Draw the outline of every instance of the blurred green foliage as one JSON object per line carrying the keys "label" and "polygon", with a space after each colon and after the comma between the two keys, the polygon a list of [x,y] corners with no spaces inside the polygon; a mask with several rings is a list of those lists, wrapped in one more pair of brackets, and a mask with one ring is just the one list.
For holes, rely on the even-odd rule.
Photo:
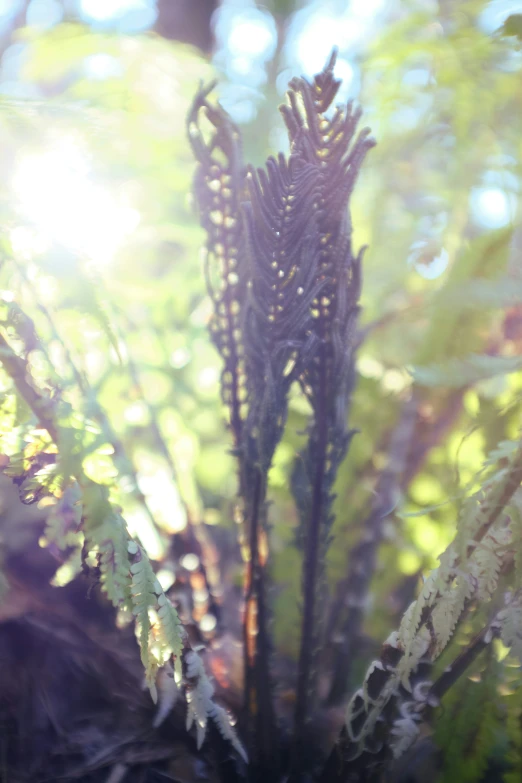
{"label": "blurred green foliage", "polygon": [[[208,62],[193,49],[152,36],[128,37],[101,34],[70,23],[47,31],[20,29],[19,40],[27,44],[23,78],[47,90],[47,101],[2,100],[0,110],[1,174],[0,285],[2,327],[15,348],[25,351],[37,382],[98,423],[96,439],[83,466],[88,476],[111,486],[130,523],[153,559],[165,556],[170,534],[184,527],[186,514],[211,526],[234,527],[235,469],[219,400],[219,362],[205,330],[210,310],[198,254],[202,238],[190,195],[193,164],[185,134],[185,114],[199,84],[216,76]],[[338,479],[334,546],[329,553],[328,578],[332,591],[345,574],[349,551],[359,538],[378,475],[386,460],[386,442],[415,379],[418,383],[426,447],[389,516],[373,582],[365,628],[371,648],[389,633],[410,599],[407,578],[433,566],[454,533],[458,504],[465,486],[479,470],[486,452],[500,440],[518,436],[522,382],[522,247],[519,198],[522,176],[520,20],[511,15],[501,31],[487,36],[477,24],[483,0],[457,3],[412,4],[373,39],[363,59],[360,102],[379,145],[366,163],[355,195],[352,215],[355,246],[369,244],[364,264],[363,325],[369,329],[360,350],[351,422],[358,430]],[[292,396],[286,434],[271,471],[272,574],[275,645],[280,654],[294,657],[298,647],[300,555],[295,543],[296,515],[288,489],[293,460],[301,445],[307,406],[297,392]],[[61,180],[42,181],[36,166],[34,186],[43,202],[70,203],[63,220],[86,225],[77,243],[61,241],[53,226],[43,225],[27,192],[16,188],[18,167],[72,147],[86,169],[73,168],[69,193],[56,195]],[[136,227],[119,233],[114,251],[107,258],[82,246],[82,235],[104,230],[79,197],[84,177],[140,216]],[[7,373],[0,372],[2,450],[14,460],[31,446],[26,430],[31,413],[16,396]],[[119,437],[155,515],[156,527],[144,516],[110,447],[107,426]],[[511,208],[504,227],[492,229],[487,216],[473,209],[478,190],[491,188]],[[243,131],[261,157],[281,122],[274,105]],[[85,58],[102,53],[117,59],[120,70],[102,81],[85,75]],[[474,778],[460,748],[449,743],[448,765],[458,757],[466,772],[443,780],[476,780],[484,771],[483,759],[474,763]],[[490,677],[472,686],[469,712],[494,696],[495,682]],[[498,715],[468,728],[491,748]],[[520,743],[517,737],[511,750],[520,768]],[[510,697],[520,714],[518,684]],[[452,416],[447,415],[457,393],[460,397]]]}

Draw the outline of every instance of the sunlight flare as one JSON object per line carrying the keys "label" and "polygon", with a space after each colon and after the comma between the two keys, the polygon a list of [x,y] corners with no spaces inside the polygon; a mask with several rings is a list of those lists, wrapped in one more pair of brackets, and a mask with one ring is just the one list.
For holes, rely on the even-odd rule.
{"label": "sunlight flare", "polygon": [[110,260],[124,241],[136,228],[140,220],[139,212],[125,203],[124,199],[93,180],[87,160],[74,143],[67,140],[60,144],[60,149],[50,149],[44,153],[27,155],[18,162],[13,177],[13,189],[22,215],[33,223],[44,238],[62,245],[75,252],[85,254],[98,263]]}

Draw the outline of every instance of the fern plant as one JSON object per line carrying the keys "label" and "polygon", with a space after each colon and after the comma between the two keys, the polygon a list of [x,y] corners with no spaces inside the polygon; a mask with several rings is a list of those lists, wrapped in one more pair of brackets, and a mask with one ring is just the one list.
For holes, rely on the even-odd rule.
{"label": "fern plant", "polygon": [[[516,628],[520,629],[519,593],[516,589],[504,595],[505,606],[499,609],[464,651],[448,665],[438,681],[433,682],[433,664],[447,646],[464,614],[476,602],[489,601],[495,596],[501,571],[516,585],[519,577],[513,569],[511,548],[513,520],[519,517],[510,507],[522,484],[522,444],[508,443],[486,462],[488,468],[501,454],[501,461],[483,483],[484,488],[472,495],[463,503],[455,540],[440,557],[440,566],[428,576],[418,597],[406,611],[398,631],[393,632],[384,645],[380,659],[372,663],[366,674],[362,687],[351,697],[346,714],[346,725],[324,771],[322,780],[372,780],[387,759],[400,757],[418,738],[421,725],[427,711],[438,704],[441,697],[467,669],[478,654],[498,636],[518,655]],[[337,753],[344,759],[343,771],[339,772]],[[504,462],[504,454],[509,454],[508,464]]]}
{"label": "fern plant", "polygon": [[[197,717],[198,744],[202,743],[207,719],[214,720],[223,737],[246,759],[246,755],[232,725],[229,715],[212,701],[213,690],[202,669],[197,663],[197,653],[193,651],[176,609],[168,598],[155,574],[145,549],[129,533],[125,521],[110,499],[107,487],[97,484],[85,475],[82,465],[86,451],[81,442],[88,431],[88,421],[79,421],[68,405],[62,404],[44,393],[32,377],[31,369],[23,353],[28,347],[22,334],[17,335],[24,345],[21,354],[16,353],[6,338],[0,333],[0,348],[3,367],[11,378],[17,393],[30,409],[39,425],[58,448],[59,460],[41,478],[42,488],[48,492],[54,481],[56,497],[47,518],[45,532],[48,545],[65,551],[72,546],[81,549],[83,563],[88,570],[88,557],[94,556],[98,564],[101,588],[116,608],[132,610],[147,685],[154,702],[158,699],[157,683],[161,670],[172,662],[178,683],[185,685],[190,706],[193,693],[201,693]],[[189,664],[182,665],[184,649],[189,651]],[[193,707],[189,706],[188,716],[193,715]]]}
{"label": "fern plant", "polygon": [[[207,229],[209,266],[218,264],[219,289],[208,283],[214,307],[211,332],[224,359],[222,387],[239,458],[240,496],[244,507],[247,567],[244,622],[246,719],[249,726],[249,751],[258,767],[259,779],[278,775],[279,766],[269,666],[270,648],[266,591],[267,526],[266,497],[268,471],[285,426],[290,386],[298,381],[313,410],[306,450],[301,459],[302,472],[297,501],[302,516],[304,609],[296,705],[296,727],[292,769],[300,776],[305,755],[305,727],[314,686],[317,652],[321,642],[321,613],[318,607],[325,583],[322,569],[329,540],[333,481],[348,446],[347,409],[352,383],[362,253],[353,256],[347,206],[362,160],[373,144],[367,128],[354,137],[361,110],[338,106],[331,117],[327,116],[340,84],[333,76],[335,53],[313,83],[298,78],[289,83],[288,104],[281,108],[290,141],[290,157],[269,158],[265,169],[242,168],[238,133],[222,110],[208,107],[206,91],[197,98],[189,118],[188,131],[198,163],[196,189],[203,228]],[[239,376],[244,378],[246,416],[241,420],[237,392]],[[210,140],[205,144],[200,119],[203,112],[213,128]],[[218,151],[225,164],[215,162]]]}
{"label": "fern plant", "polygon": [[[415,471],[408,462],[426,407],[423,388],[404,392],[397,421],[386,446],[388,462],[376,480],[374,496],[332,606],[327,603],[327,557],[333,534],[335,485],[354,433],[348,424],[355,381],[355,353],[363,337],[358,325],[364,251],[354,252],[349,204],[359,171],[374,142],[367,129],[356,132],[362,113],[351,104],[333,107],[340,83],[334,78],[335,53],[314,80],[292,79],[281,113],[288,133],[289,154],[269,158],[263,169],[244,164],[240,131],[205,88],[197,95],[188,117],[188,135],[197,163],[194,187],[206,240],[205,276],[211,305],[209,333],[222,359],[221,392],[237,466],[237,514],[240,548],[244,562],[242,624],[244,676],[243,709],[236,731],[228,711],[216,701],[214,687],[179,606],[169,599],[141,540],[130,533],[113,484],[89,479],[84,462],[95,450],[109,443],[117,476],[152,523],[156,519],[138,485],[137,471],[91,386],[73,361],[49,311],[38,308],[52,342],[60,344],[66,356],[67,377],[61,376],[35,324],[18,301],[5,301],[0,312],[0,360],[9,385],[6,418],[33,440],[4,466],[0,517],[15,495],[20,520],[43,520],[44,545],[68,563],[75,557],[116,610],[133,618],[146,685],[159,706],[153,725],[156,729],[175,705],[182,689],[186,696],[186,725],[201,749],[211,724],[233,760],[235,778],[253,783],[341,783],[383,780],[435,721],[435,738],[445,744],[445,770],[462,748],[450,741],[441,702],[483,752],[470,754],[465,774],[475,780],[486,770],[500,720],[497,714],[473,721],[459,703],[464,677],[486,659],[487,669],[468,706],[473,712],[496,692],[500,668],[495,651],[500,644],[520,659],[522,618],[521,508],[522,446],[518,439],[503,440],[490,454],[461,501],[453,539],[373,661],[348,703],[340,731],[336,711],[350,685],[366,603],[387,518],[399,501],[403,473]],[[298,521],[296,542],[302,556],[300,641],[291,709],[283,710],[272,637],[270,470],[287,426],[291,394],[307,402],[305,442],[294,461],[291,488]],[[420,388],[442,383],[459,388],[448,399],[460,410],[463,388],[499,373],[515,372],[521,366],[518,357],[477,354],[442,365],[420,364],[414,374]],[[85,275],[94,318],[121,362],[123,341],[105,306],[99,285]],[[515,304],[519,294],[499,282],[490,290],[478,280],[468,289],[477,299]],[[519,693],[508,720],[513,775],[520,766]],[[157,419],[151,418],[155,448],[170,461]],[[29,354],[36,349],[43,353],[45,370],[37,372]],[[193,523],[191,534],[204,561],[205,542]],[[133,387],[139,389],[139,374],[128,360]],[[336,636],[330,660],[327,644]],[[23,277],[24,290],[31,285],[30,276]],[[325,736],[315,740],[324,723]]]}

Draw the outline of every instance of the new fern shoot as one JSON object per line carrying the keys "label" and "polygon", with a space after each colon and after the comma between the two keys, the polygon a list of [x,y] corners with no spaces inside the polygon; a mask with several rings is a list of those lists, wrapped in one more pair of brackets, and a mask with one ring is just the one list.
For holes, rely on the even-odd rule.
{"label": "new fern shoot", "polygon": [[[245,673],[245,710],[249,750],[259,780],[276,778],[280,771],[278,730],[275,725],[270,664],[269,606],[267,600],[269,533],[266,502],[268,473],[287,420],[288,397],[291,385],[298,382],[312,410],[296,501],[301,519],[303,554],[303,616],[291,768],[298,777],[306,763],[306,724],[315,691],[317,652],[322,641],[321,603],[324,597],[324,561],[330,538],[332,489],[337,470],[345,455],[351,434],[346,424],[353,377],[362,254],[353,255],[348,204],[364,156],[374,143],[367,128],[357,133],[361,111],[350,104],[331,109],[341,82],[334,78],[335,52],[323,70],[311,83],[303,78],[291,80],[286,105],[280,107],[289,136],[290,152],[268,160],[264,169],[243,165],[239,132],[222,109],[208,105],[206,90],[197,97],[188,121],[188,132],[198,164],[195,186],[202,224],[207,233],[207,282],[214,309],[209,329],[223,359],[222,390],[238,460],[239,496],[243,518],[242,540],[246,563],[244,626]],[[205,137],[203,119],[211,128]]]}

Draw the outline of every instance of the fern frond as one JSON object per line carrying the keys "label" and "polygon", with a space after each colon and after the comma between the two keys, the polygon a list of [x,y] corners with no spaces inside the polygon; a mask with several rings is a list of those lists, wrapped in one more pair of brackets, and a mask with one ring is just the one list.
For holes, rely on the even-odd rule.
{"label": "fern frond", "polygon": [[195,723],[196,727],[198,748],[202,746],[205,736],[207,722],[209,718],[213,720],[220,733],[234,748],[247,764],[248,760],[246,752],[235,731],[229,716],[225,709],[216,704],[213,700],[214,689],[206,674],[203,663],[199,655],[195,651],[191,650],[185,654],[185,675],[187,682],[187,731]]}
{"label": "fern frond", "polygon": [[[53,480],[47,484],[62,490],[59,498],[49,512],[46,531],[48,540],[63,549],[84,535],[84,552],[97,555],[101,576],[101,586],[115,607],[132,607],[135,618],[141,657],[145,670],[146,681],[155,702],[157,698],[156,679],[160,672],[160,689],[164,695],[165,688],[162,680],[172,658],[180,681],[182,676],[181,652],[188,641],[176,610],[165,594],[143,547],[131,538],[124,519],[110,501],[108,488],[87,478],[82,467],[83,459],[90,450],[84,435],[85,420],[77,421],[70,407],[45,394],[34,381],[27,359],[22,355],[18,355],[0,332],[0,355],[3,368],[10,377],[18,394],[30,408],[38,421],[58,447],[59,464],[51,466]],[[224,710],[212,702],[212,686],[207,686],[198,672],[197,685],[201,681],[206,698],[205,707],[207,715],[214,719],[224,738],[230,741],[239,754],[246,757]],[[46,514],[35,508],[42,522]],[[13,487],[13,494],[19,502],[19,492]],[[169,708],[163,703],[162,711]]]}
{"label": "fern frond", "polygon": [[[302,457],[304,468],[298,500],[301,517],[300,539],[304,542],[303,591],[304,601],[296,709],[296,760],[302,755],[297,746],[302,744],[309,697],[315,690],[312,672],[322,636],[322,614],[318,609],[325,597],[324,565],[333,517],[331,511],[333,499],[332,488],[338,468],[345,456],[352,433],[347,429],[348,407],[354,379],[355,336],[361,280],[362,250],[357,256],[352,253],[348,202],[365,155],[375,143],[366,129],[354,136],[362,112],[350,103],[346,106],[337,106],[331,118],[326,113],[335,99],[340,83],[333,75],[335,51],[324,69],[311,83],[303,78],[291,80],[288,93],[288,105],[281,107],[291,142],[290,162],[297,161],[301,175],[314,185],[308,187],[311,204],[301,209],[301,218],[293,223],[294,233],[298,225],[314,255],[314,273],[309,282],[310,301],[305,326],[306,345],[305,360],[296,367],[301,386],[312,407],[313,417],[306,450]],[[312,231],[313,241],[308,238],[308,231]]]}
{"label": "fern frond", "polygon": [[[265,517],[264,499],[266,484],[258,464],[258,457],[265,449],[257,443],[253,433],[261,433],[261,439],[277,420],[278,413],[252,426],[259,416],[251,411],[259,397],[259,389],[252,387],[252,362],[245,357],[249,317],[245,314],[248,286],[251,275],[251,263],[247,258],[247,245],[244,212],[240,205],[247,197],[239,131],[221,107],[212,107],[207,100],[212,85],[197,95],[188,118],[188,136],[198,164],[194,182],[194,189],[199,208],[200,221],[206,233],[205,270],[208,291],[213,304],[213,312],[209,326],[211,336],[222,358],[221,395],[226,406],[239,465],[239,513],[243,523],[240,532],[240,543],[246,554],[247,567],[244,624],[245,693],[247,728],[254,743],[265,747],[266,764],[272,764],[274,758],[273,733],[273,718],[269,672],[269,647],[267,627],[264,569],[258,558],[261,538],[266,535],[263,524]],[[265,474],[271,461],[271,453],[265,461]],[[251,425],[245,428],[247,414]],[[256,330],[256,339],[260,339],[261,331]],[[255,720],[258,724],[255,731],[252,725]]]}
{"label": "fern frond", "polygon": [[[173,655],[177,674],[181,676],[181,654],[183,647],[182,627],[176,611],[163,591],[143,548],[134,541],[129,541],[128,548],[133,560],[130,568],[132,576],[131,595],[133,610],[138,626],[141,657],[146,673],[146,680],[155,702],[157,697],[155,681],[158,668]],[[155,637],[151,640],[153,630],[150,615],[152,609],[157,616],[158,622]]]}
{"label": "fern frond", "polygon": [[267,163],[267,172],[250,170],[248,176],[250,203],[246,210],[251,285],[245,311],[244,332],[248,388],[250,404],[247,424],[250,433],[256,432],[256,437],[251,436],[252,460],[259,460],[263,471],[267,471],[282,433],[286,418],[288,392],[292,383],[304,369],[316,343],[311,331],[312,322],[311,305],[324,284],[318,279],[317,262],[319,249],[319,236],[313,208],[314,167],[290,157],[288,164],[281,154],[276,162],[272,157]]}
{"label": "fern frond", "polygon": [[207,235],[205,250],[205,271],[208,291],[213,303],[213,313],[209,324],[210,334],[223,360],[221,386],[223,401],[229,410],[229,421],[235,440],[235,447],[239,449],[246,397],[243,350],[241,334],[241,314],[245,297],[247,281],[243,219],[240,208],[244,187],[244,178],[240,132],[220,106],[212,106],[206,99],[214,84],[198,93],[188,116],[188,137],[198,164],[194,182],[194,190],[198,204],[201,224]]}
{"label": "fern frond", "polygon": [[157,599],[154,590],[156,578],[148,560],[142,548],[134,542],[129,542],[130,553],[134,559],[130,568],[132,576],[131,590],[132,610],[137,622],[139,643],[142,663],[145,669],[146,681],[154,701],[157,701],[157,692],[155,684],[156,674],[161,662],[151,653],[150,646],[151,622],[148,611],[155,608]]}
{"label": "fern frond", "polygon": [[[522,444],[518,442],[515,450],[502,448],[502,455],[510,453],[507,466],[503,456],[495,471],[487,477],[484,489],[474,495],[471,503],[465,504],[465,513],[461,516],[456,539],[441,557],[441,566],[429,575],[417,600],[411,604],[404,616],[399,632],[392,634],[382,651],[381,664],[388,673],[376,699],[364,701],[357,693],[352,699],[346,715],[348,741],[341,735],[340,750],[351,770],[358,770],[367,753],[372,753],[379,735],[382,751],[390,741],[386,734],[390,703],[398,698],[401,691],[413,694],[419,667],[436,659],[452,637],[463,613],[474,598],[489,599],[496,590],[500,571],[509,552],[511,531],[506,512],[522,481]],[[497,632],[505,642],[517,655],[522,654],[522,616],[518,592],[483,632],[475,649],[481,649],[479,644],[488,644]],[[404,749],[407,737],[414,738],[416,720],[409,707],[399,726],[400,740],[396,746]],[[364,681],[374,675],[376,667],[372,664]],[[331,770],[330,759],[324,770]]]}

